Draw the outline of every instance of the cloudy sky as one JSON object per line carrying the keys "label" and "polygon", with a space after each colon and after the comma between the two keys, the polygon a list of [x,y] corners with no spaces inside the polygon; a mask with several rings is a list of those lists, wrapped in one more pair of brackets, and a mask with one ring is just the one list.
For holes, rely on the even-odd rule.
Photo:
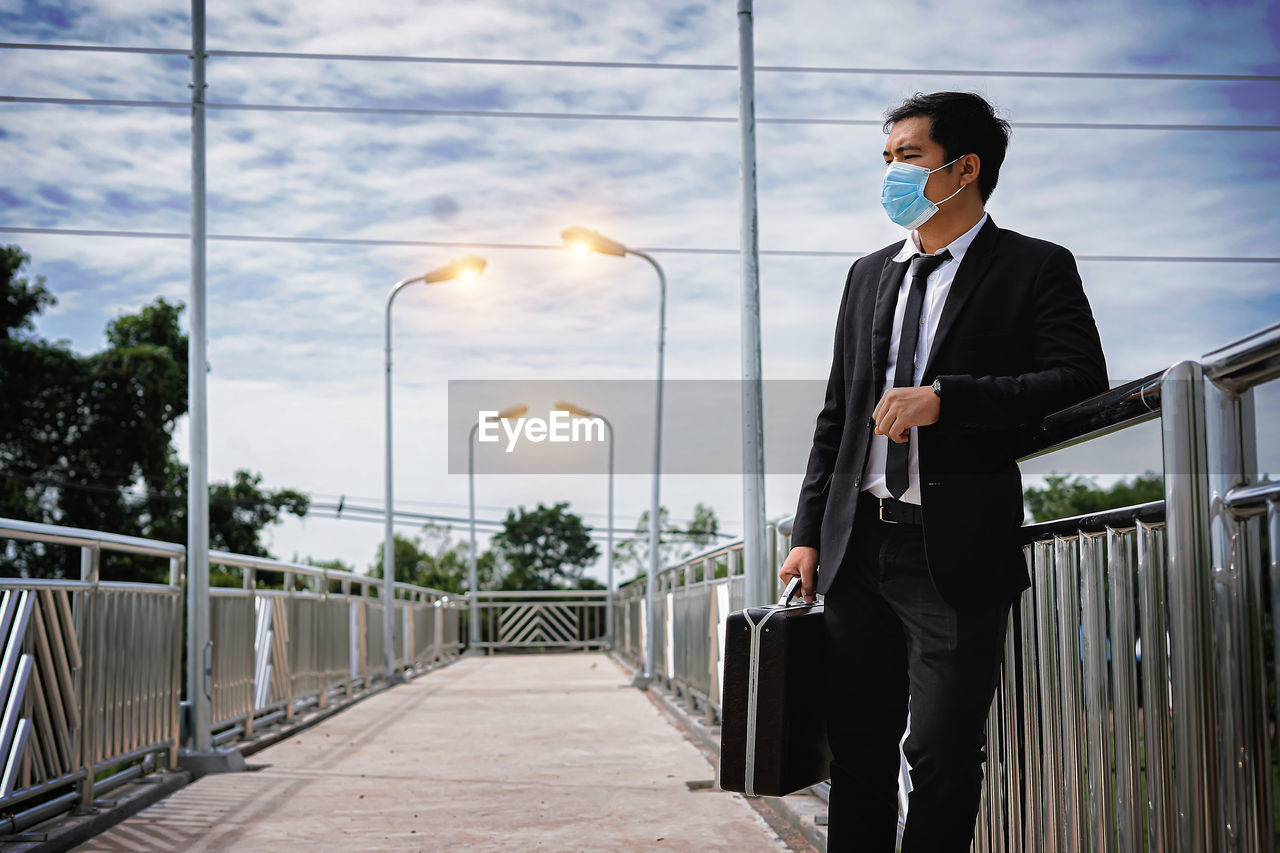
{"label": "cloudy sky", "polygon": [[[494,399],[493,408],[521,402],[542,413],[558,397],[597,407],[586,380],[651,380],[655,367],[657,280],[644,262],[552,251],[561,228],[578,223],[654,253],[669,275],[667,377],[680,380],[733,379],[739,374],[739,265],[736,255],[678,251],[738,247],[737,125],[651,117],[736,117],[736,71],[213,56],[207,69],[211,104],[481,111],[484,115],[356,114],[209,108],[208,209],[212,236],[327,238],[355,243],[213,240],[208,257],[210,466],[215,479],[244,466],[323,501],[382,502],[382,316],[389,286],[466,254],[482,254],[490,265],[480,281],[410,288],[394,309],[397,506],[438,515],[466,515],[467,478],[448,469],[448,380],[540,380],[529,399]],[[1280,84],[1275,80],[999,76],[999,71],[1280,76],[1280,14],[1272,2],[850,3],[766,0],[756,5],[756,63],[827,71],[763,70],[757,76],[759,117],[877,121],[886,107],[914,92],[958,87],[986,94],[1016,129],[990,212],[1000,225],[1060,243],[1077,254],[1115,382],[1141,376],[1280,320],[1275,199],[1280,188]],[[103,346],[103,324],[156,298],[188,299],[189,251],[185,240],[20,233],[14,229],[81,229],[183,234],[190,228],[190,122],[185,108],[73,106],[0,102],[0,240],[21,245],[60,300],[38,329],[87,353]],[[736,3],[505,1],[455,2],[244,0],[208,4],[208,48],[235,51],[732,66],[737,63]],[[843,275],[852,259],[903,237],[878,208],[882,134],[876,124],[761,123],[759,137],[764,372],[769,379],[824,379]],[[183,56],[25,50],[0,48],[0,96],[181,102],[188,97],[189,63]],[[190,43],[189,7],[179,0],[60,2],[0,0],[0,28],[7,42],[185,49]],[[480,516],[496,518],[511,506],[566,500],[591,523],[604,525],[605,483],[601,475],[485,474],[476,482]],[[337,557],[365,569],[382,535],[377,523],[313,518],[272,530],[269,545],[279,557]],[[1113,477],[1159,467],[1158,433],[1150,425],[1084,450],[1027,463],[1028,478],[1052,469]],[[741,532],[740,478],[682,473],[663,478],[664,503],[682,520],[699,500],[714,505],[728,532]],[[648,504],[649,478],[630,473],[617,478],[617,527],[631,527]],[[768,516],[790,515],[800,475],[794,469],[768,475]],[[650,422],[638,409],[614,420],[620,435],[649,436]],[[1274,428],[1262,434],[1264,470],[1280,470]],[[1275,388],[1258,393],[1261,415],[1280,416]],[[1189,125],[1195,129],[1102,128],[1097,125]],[[529,113],[590,114],[614,119],[527,117]],[[412,243],[509,244],[484,250]],[[706,417],[736,418],[730,405]]]}

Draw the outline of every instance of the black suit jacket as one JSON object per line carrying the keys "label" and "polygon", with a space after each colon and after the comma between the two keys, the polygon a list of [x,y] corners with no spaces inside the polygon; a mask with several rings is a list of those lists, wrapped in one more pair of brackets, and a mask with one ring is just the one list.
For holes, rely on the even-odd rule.
{"label": "black suit jacket", "polygon": [[[1015,460],[1019,437],[1048,414],[1107,389],[1107,373],[1098,333],[1072,254],[1060,246],[1000,228],[989,218],[966,251],[945,302],[921,382],[923,386],[942,378],[940,421],[917,430],[925,546],[929,569],[940,595],[960,609],[989,606],[1012,598],[1031,584],[1017,535],[1024,518],[1021,478]],[[819,549],[818,592],[826,594],[845,561],[874,425],[870,418],[883,390],[896,299],[907,264],[894,262],[900,242],[859,259],[849,270],[839,310],[831,372],[794,520],[792,543]]]}

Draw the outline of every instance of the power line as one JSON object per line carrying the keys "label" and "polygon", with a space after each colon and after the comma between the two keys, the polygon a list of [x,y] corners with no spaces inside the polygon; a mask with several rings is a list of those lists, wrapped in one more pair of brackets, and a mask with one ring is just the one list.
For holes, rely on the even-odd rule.
{"label": "power line", "polygon": [[[451,516],[396,510],[394,516],[450,524],[469,524],[469,517]],[[670,527],[665,527],[662,533],[692,537],[711,536],[729,538],[736,538],[729,534],[714,532],[708,532]],[[341,508],[344,514],[354,513],[375,516],[380,519],[385,516],[382,507],[360,506],[346,504]],[[485,519],[477,517],[476,521],[477,525],[502,527],[505,523],[505,519]],[[328,503],[316,503],[315,508],[337,512],[339,505]],[[614,534],[636,535],[638,530],[614,527]],[[603,526],[591,526],[592,531],[608,532],[608,528]]]}
{"label": "power line", "polygon": [[[1280,82],[1280,75],[1162,72],[1048,71],[989,69],[965,69],[776,65],[756,65],[755,71],[765,73],[799,73],[840,75],[986,77],[1041,79],[1082,79],[1245,82]],[[208,57],[373,62],[563,68],[599,68],[641,70],[735,72],[739,68],[734,64],[682,63],[491,58],[277,51],[208,50]],[[49,43],[0,43],[0,49],[190,56],[188,49]]]}
{"label": "power line", "polygon": [[[381,501],[380,497],[361,496],[339,493],[305,492],[312,501],[336,502],[351,501],[374,503]],[[470,505],[456,502],[432,501],[405,498],[396,498],[396,506],[440,507],[456,510],[466,509]],[[585,519],[589,517],[603,519],[609,516],[605,511],[593,511],[575,510],[574,513]],[[493,505],[477,504],[475,508],[479,511],[507,512],[512,507],[501,505]],[[614,513],[615,520],[625,521],[629,519],[640,520],[638,515],[623,513]],[[668,522],[692,523],[688,517],[676,517],[668,515]],[[724,520],[723,523],[734,525],[736,521]],[[634,528],[627,528],[630,532],[634,532]]]}
{"label": "power line", "polygon": [[[8,471],[0,471],[0,478],[27,482],[32,484],[102,494],[110,494],[129,499],[144,501],[165,501],[181,505],[187,503],[186,493],[173,493],[150,490],[140,491],[132,487],[80,482],[44,475],[31,475]],[[317,511],[334,514],[313,517],[342,520],[380,521],[385,517],[383,508],[311,500],[308,494],[308,509],[303,518],[312,517],[312,512]],[[397,523],[419,525],[423,522],[439,522],[447,525],[470,524],[471,518],[395,510],[392,519]],[[209,501],[214,504],[249,508],[275,505],[270,498],[248,500],[210,495]],[[732,534],[667,527],[661,532],[665,536],[675,536],[689,538],[736,538]],[[502,528],[506,520],[477,517],[474,522],[481,527]],[[635,529],[614,527],[612,533],[635,536],[639,532]],[[609,528],[602,526],[590,526],[590,533],[608,534]],[[291,512],[287,508],[275,507],[282,512]]]}
{"label": "power line", "polygon": [[[469,249],[563,251],[561,244],[542,244],[448,241],[425,241],[307,236],[208,234],[208,240],[222,242],[356,246],[425,247]],[[1076,261],[1101,262],[1267,264],[1280,263],[1280,256],[1212,256],[1076,254]],[[113,238],[187,240],[191,235],[181,232],[166,232],[0,226],[0,233]],[[860,251],[774,250],[761,249],[759,254],[784,257],[816,257],[853,259],[869,253]],[[637,247],[644,251],[659,254],[737,256],[740,250],[726,248],[654,247]]]}
{"label": "power line", "polygon": [[[324,520],[339,520],[383,524],[382,516],[354,516],[329,514],[327,510],[313,516],[310,511],[306,517]],[[688,540],[702,537],[665,528],[661,533],[663,544],[673,544],[672,540]],[[402,527],[421,528],[421,522],[415,519],[402,517],[398,511],[394,516],[393,523]],[[608,531],[593,527],[588,529],[588,535],[591,539],[604,540]],[[736,539],[740,537],[731,534],[718,532],[712,535],[719,538]],[[622,540],[615,540],[615,547],[620,544]],[[646,534],[642,544],[648,542]],[[635,535],[635,531],[625,531],[630,534]],[[452,531],[453,525],[445,525]],[[491,531],[481,531],[487,533]]]}
{"label": "power line", "polygon": [[[234,111],[349,115],[450,117],[465,118],[647,122],[667,123],[737,124],[738,118],[730,116],[698,116],[675,114],[584,113],[422,108],[263,104],[217,102],[206,102],[206,109]],[[1019,122],[1010,122],[1015,128],[1061,130],[1185,131],[1258,132],[1280,131],[1280,125],[1255,125],[1107,122]],[[0,95],[2,103],[135,108],[190,109],[190,102],[178,101],[84,98],[64,98]],[[758,116],[755,123],[795,126],[883,126],[882,119],[865,119],[766,117]]]}

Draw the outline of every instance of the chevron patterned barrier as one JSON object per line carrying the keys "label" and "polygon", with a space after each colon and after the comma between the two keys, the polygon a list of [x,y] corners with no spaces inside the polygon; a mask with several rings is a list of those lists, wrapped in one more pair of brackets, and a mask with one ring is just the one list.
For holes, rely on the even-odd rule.
{"label": "chevron patterned barrier", "polygon": [[[0,779],[0,798],[10,798],[17,786],[30,787],[33,760],[26,749],[32,728],[32,701],[27,701],[27,690],[36,668],[33,655],[25,652],[27,630],[36,601],[33,592],[5,590],[0,601],[0,637],[4,638],[3,657],[0,661],[0,698],[3,702],[4,713],[0,723],[0,756],[3,760],[3,775]],[[45,766],[43,761],[37,761],[37,773],[43,772]],[[36,692],[39,692],[39,677],[36,673]],[[45,748],[53,745],[51,737]],[[33,742],[32,751],[40,748]],[[64,725],[62,732],[66,743]]]}
{"label": "chevron patterned barrier", "polygon": [[568,590],[564,591],[490,591],[478,593],[477,607],[481,628],[481,639],[476,647],[491,650],[576,650],[605,649],[607,644],[606,616],[607,592],[603,590]]}
{"label": "chevron patterned barrier", "polygon": [[[160,763],[176,766],[179,743],[179,691],[183,606],[181,582],[185,549],[179,545],[97,532],[0,519],[0,539],[35,541],[47,548],[70,547],[81,551],[80,579],[0,578],[0,698],[4,712],[0,720],[0,814],[14,826],[92,800],[103,791]],[[103,550],[169,561],[169,582],[152,584],[102,581],[98,572]]]}

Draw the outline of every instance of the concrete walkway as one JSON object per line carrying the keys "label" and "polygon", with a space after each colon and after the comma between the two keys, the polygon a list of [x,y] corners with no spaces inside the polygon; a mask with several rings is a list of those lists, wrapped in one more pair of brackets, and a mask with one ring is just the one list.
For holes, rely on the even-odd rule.
{"label": "concrete walkway", "polygon": [[643,693],[631,688],[625,671],[603,654],[472,657],[371,698],[249,758],[253,772],[207,776],[77,849],[88,851],[155,850],[341,850],[346,851],[435,850],[493,851],[552,850],[784,851],[788,849],[743,797],[707,786],[715,771]]}

